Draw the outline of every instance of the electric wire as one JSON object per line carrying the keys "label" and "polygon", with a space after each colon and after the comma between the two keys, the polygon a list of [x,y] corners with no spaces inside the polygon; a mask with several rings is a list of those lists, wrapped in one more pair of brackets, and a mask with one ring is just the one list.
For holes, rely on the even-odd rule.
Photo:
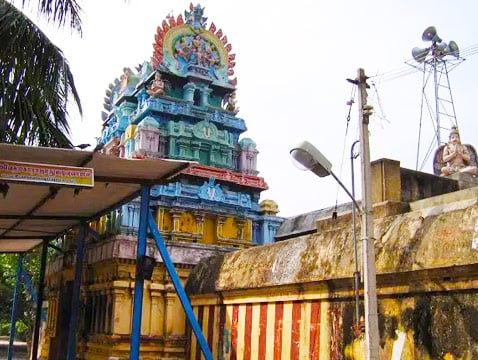
{"label": "electric wire", "polygon": [[[380,82],[386,82],[398,79],[416,73],[417,69],[413,64],[418,62],[412,58],[405,61],[406,66],[403,66],[399,68],[390,70],[382,73],[379,73],[373,76],[370,76],[370,78],[380,78]],[[474,55],[478,53],[478,43],[465,48],[460,52],[459,57],[464,61],[468,57]]]}
{"label": "electric wire", "polygon": [[378,108],[380,113],[374,112],[374,113],[377,117],[379,120],[384,121],[390,124],[390,122],[387,118],[385,114],[383,106],[381,100],[376,84],[373,80],[371,83],[374,91],[371,103],[375,103],[374,102],[375,97],[378,105]]}
{"label": "electric wire", "polygon": [[[425,154],[419,169],[419,160],[421,148],[423,120],[423,109],[425,105],[430,117],[433,118],[433,111],[425,92],[426,82],[426,73],[430,71],[429,67],[436,66],[436,63],[432,64],[423,63],[423,69],[421,69],[421,63],[417,62],[414,58],[405,61],[406,66],[377,74],[369,77],[370,79],[374,79],[371,83],[374,88],[377,98],[377,102],[381,115],[376,115],[388,121],[384,115],[384,110],[379,95],[377,86],[379,86],[385,82],[396,80],[409,76],[419,71],[423,72],[422,101],[419,124],[419,134],[417,147],[416,170],[421,170],[432,154],[433,140],[426,150]],[[470,57],[478,53],[478,44],[474,44],[461,50],[458,57],[454,58],[450,56],[445,63],[440,66],[439,71],[440,78],[444,73],[447,78],[449,73],[466,59],[466,57]],[[453,115],[441,106],[442,111],[444,111],[443,115],[450,118],[454,117],[456,126],[456,116],[453,108]],[[441,129],[435,129],[435,137]],[[450,65],[448,68],[446,64]],[[440,99],[435,100],[439,101]]]}
{"label": "electric wire", "polygon": [[[352,84],[352,87],[349,100],[345,103],[348,107],[348,112],[346,118],[346,124],[344,137],[342,151],[341,161],[339,173],[339,177],[342,176],[345,157],[346,142],[351,118],[351,112],[353,105],[355,102],[356,90],[357,86],[354,84]],[[337,215],[338,201],[338,196],[340,188],[339,184],[337,184],[336,192],[336,196],[335,209],[333,213],[334,219]]]}

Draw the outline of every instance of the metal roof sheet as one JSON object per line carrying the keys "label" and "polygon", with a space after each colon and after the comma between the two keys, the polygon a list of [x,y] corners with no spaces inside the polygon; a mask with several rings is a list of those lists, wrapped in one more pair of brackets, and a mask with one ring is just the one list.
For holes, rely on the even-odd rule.
{"label": "metal roof sheet", "polygon": [[139,195],[142,184],[152,185],[165,183],[191,164],[190,162],[161,159],[127,159],[95,152],[64,149],[0,144],[0,161],[26,162],[47,165],[85,167],[94,169],[94,186],[90,188],[83,188],[52,184],[44,184],[29,182],[20,182],[0,179],[0,185],[7,189],[5,196],[0,195],[0,252],[21,252],[30,250],[44,239],[54,238],[82,222],[92,220],[133,199]]}

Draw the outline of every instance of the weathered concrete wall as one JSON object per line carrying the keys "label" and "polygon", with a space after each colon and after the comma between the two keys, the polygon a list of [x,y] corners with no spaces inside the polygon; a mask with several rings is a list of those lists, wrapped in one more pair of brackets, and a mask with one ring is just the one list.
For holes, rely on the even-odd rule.
{"label": "weathered concrete wall", "polygon": [[[410,202],[417,201],[471,187],[477,185],[475,179],[470,179],[471,175],[463,174],[454,174],[448,178],[401,168],[398,161],[387,159],[380,159],[372,163],[372,203],[377,204],[385,202],[393,202],[396,206],[382,209],[376,214],[380,217],[408,211]],[[333,212],[341,213],[351,210],[352,202],[303,214],[288,218],[284,221],[276,234],[276,240],[280,241],[302,235],[316,233],[316,221],[332,216]]]}
{"label": "weathered concrete wall", "polygon": [[[377,273],[382,274],[467,265],[478,263],[478,252],[471,249],[472,240],[478,236],[478,225],[475,230],[478,214],[478,188],[471,188],[437,198],[432,198],[411,204],[412,211],[394,216],[374,219],[374,236],[376,240],[376,263]],[[325,219],[318,223],[318,233],[269,245],[226,254],[218,272],[216,283],[216,290],[244,289],[347,278],[353,276],[353,232],[350,221],[351,214],[345,214],[337,219]],[[196,279],[200,284],[202,279]]]}
{"label": "weathered concrete wall", "polygon": [[[196,267],[188,279],[187,290],[191,297],[197,314],[202,314],[200,320],[216,355],[226,359],[245,356],[254,359],[261,358],[261,353],[276,352],[281,359],[309,358],[332,359],[363,359],[362,336],[350,330],[355,321],[353,295],[354,245],[350,213],[343,213],[335,220],[328,218],[317,222],[317,233],[265,246],[239,251],[210,259]],[[386,201],[374,205],[374,213],[379,214],[374,221],[377,279],[379,302],[381,359],[478,359],[478,251],[472,250],[472,243],[478,239],[478,187],[468,189],[409,203],[410,212],[401,213],[397,210],[405,208],[400,201]],[[191,360],[198,350],[193,340],[190,355]]]}

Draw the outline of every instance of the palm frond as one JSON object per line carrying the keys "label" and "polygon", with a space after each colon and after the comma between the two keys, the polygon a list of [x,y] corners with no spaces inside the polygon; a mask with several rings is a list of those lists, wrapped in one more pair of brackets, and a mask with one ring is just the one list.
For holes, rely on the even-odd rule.
{"label": "palm frond", "polygon": [[[60,26],[64,26],[67,22],[69,20],[70,29],[77,31],[81,36],[82,32],[82,25],[80,13],[81,12],[81,8],[76,0],[40,0],[38,3],[38,12],[46,17],[47,21],[52,21],[56,23]],[[30,0],[22,0],[23,7],[25,4],[30,2]]]}
{"label": "palm frond", "polygon": [[0,141],[35,145],[68,147],[72,145],[68,138],[69,132],[67,108],[68,99],[71,94],[81,115],[82,110],[80,101],[69,65],[61,50],[52,43],[41,30],[20,11],[6,1],[0,0],[0,131]]}

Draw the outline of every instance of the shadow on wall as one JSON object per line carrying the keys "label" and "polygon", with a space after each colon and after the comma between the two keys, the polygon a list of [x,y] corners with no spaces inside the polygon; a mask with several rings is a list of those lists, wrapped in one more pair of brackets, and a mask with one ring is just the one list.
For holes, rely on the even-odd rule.
{"label": "shadow on wall", "polygon": [[200,261],[195,268],[195,270],[189,275],[186,283],[185,288],[186,293],[201,294],[212,293],[216,293],[216,281],[218,280],[220,272],[224,258],[224,254],[219,253],[210,257]]}

